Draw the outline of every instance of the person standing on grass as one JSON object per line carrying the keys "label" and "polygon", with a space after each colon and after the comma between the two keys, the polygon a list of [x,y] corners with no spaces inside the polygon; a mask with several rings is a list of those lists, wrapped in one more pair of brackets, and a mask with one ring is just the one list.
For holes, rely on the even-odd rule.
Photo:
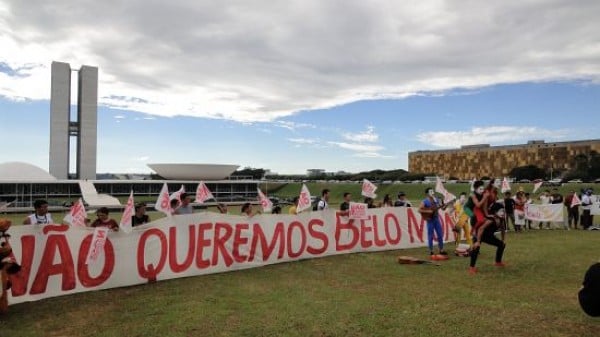
{"label": "person standing on grass", "polygon": [[38,224],[53,224],[54,222],[51,215],[48,211],[48,202],[45,200],[34,200],[34,213],[26,217],[23,221],[23,225]]}
{"label": "person standing on grass", "polygon": [[382,202],[381,207],[393,207],[393,204],[392,199],[389,194],[385,194],[385,195]]}
{"label": "person standing on grass", "polygon": [[514,213],[516,201],[513,199],[510,191],[508,191],[504,193],[504,204],[506,216],[506,230],[509,231],[510,229],[510,223],[512,223],[513,227],[513,228],[516,232],[515,217],[515,211]]}
{"label": "person standing on grass", "polygon": [[[525,200],[526,198],[525,205],[525,207],[527,207],[526,205],[532,204],[533,202],[530,193],[526,192],[525,195]],[[525,222],[526,226],[525,227],[529,230],[533,229],[532,228],[532,222],[530,219],[526,218],[525,217]]]}
{"label": "person standing on grass", "polygon": [[581,200],[582,209],[583,211],[581,219],[581,223],[585,231],[592,227],[593,223],[593,216],[591,215],[592,199],[591,200],[592,190],[590,189],[586,189],[583,194]]}
{"label": "person standing on grass", "polygon": [[522,228],[525,224],[525,204],[527,203],[527,199],[523,191],[518,191],[514,200],[515,202],[514,208],[515,208],[514,214],[515,218],[514,226],[516,232],[521,232]]}
{"label": "person standing on grass", "polygon": [[474,242],[470,254],[470,259],[469,274],[476,274],[477,270],[476,265],[482,242],[484,242],[493,246],[497,247],[494,266],[503,267],[506,265],[502,261],[503,255],[506,245],[504,241],[499,239],[495,236],[495,232],[504,226],[502,223],[505,218],[504,207],[499,203],[494,203],[490,209],[490,214],[491,218],[482,225],[475,229],[473,235],[473,240]]}
{"label": "person standing on grass", "polygon": [[471,230],[469,222],[469,216],[465,213],[464,206],[467,200],[466,193],[462,192],[459,197],[454,204],[454,218],[456,225],[454,230],[457,234],[455,242],[456,247],[460,243],[462,234],[463,232],[468,245],[471,246],[473,242],[472,241]]}
{"label": "person standing on grass", "polygon": [[579,205],[576,205],[572,206],[572,202],[575,195],[575,191],[571,190],[565,198],[564,200],[564,204],[567,209],[567,223],[569,228],[578,229],[579,215]]}
{"label": "person standing on grass", "polygon": [[[551,204],[563,204],[564,200],[562,195],[559,193],[557,188],[554,188],[552,191],[551,198],[550,200]],[[566,222],[563,222],[563,225],[564,229],[568,229]],[[554,228],[556,227],[553,222],[552,224],[552,228]]]}
{"label": "person standing on grass", "polygon": [[446,206],[436,197],[434,189],[430,187],[425,190],[426,197],[421,203],[419,207],[419,211],[424,219],[426,219],[428,235],[428,244],[430,255],[434,255],[433,243],[434,231],[438,241],[438,251],[440,255],[447,255],[447,253],[444,249],[443,233],[439,213],[439,209],[445,209]]}
{"label": "person standing on grass", "polygon": [[349,205],[351,201],[351,193],[347,192],[346,191],[343,195],[343,201],[340,205],[340,210],[339,214],[343,216],[348,216],[349,214],[350,205]]}

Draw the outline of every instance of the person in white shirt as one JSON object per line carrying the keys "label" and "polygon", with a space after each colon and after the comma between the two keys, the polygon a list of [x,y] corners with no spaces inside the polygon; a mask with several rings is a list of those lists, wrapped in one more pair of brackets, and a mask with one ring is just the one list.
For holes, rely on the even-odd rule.
{"label": "person in white shirt", "polygon": [[317,206],[317,210],[319,210],[319,211],[328,209],[328,202],[330,190],[328,189],[323,189],[322,192],[321,198],[318,203]]}
{"label": "person in white shirt", "polygon": [[54,222],[51,215],[48,211],[48,202],[45,200],[34,200],[34,209],[35,209],[34,213],[26,217],[23,222],[24,225],[39,224],[53,224]]}
{"label": "person in white shirt", "polygon": [[584,230],[587,230],[591,228],[593,224],[593,216],[591,215],[592,201],[591,199],[592,191],[591,189],[587,189],[583,194],[581,199],[581,203],[583,212],[581,218],[581,223],[583,227]]}

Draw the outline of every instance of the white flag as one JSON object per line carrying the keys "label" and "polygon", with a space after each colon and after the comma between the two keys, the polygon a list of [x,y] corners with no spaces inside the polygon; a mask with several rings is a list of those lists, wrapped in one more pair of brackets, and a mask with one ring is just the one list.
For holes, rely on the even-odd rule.
{"label": "white flag", "polygon": [[304,210],[309,209],[311,206],[311,196],[309,191],[306,185],[304,184],[303,183],[299,197],[297,208],[297,213],[299,213]]}
{"label": "white flag", "polygon": [[181,194],[184,193],[185,193],[185,189],[183,184],[182,184],[180,189],[172,194],[170,196],[170,200],[176,199],[177,200],[180,202],[181,202]]}
{"label": "white flag", "polygon": [[534,186],[533,193],[535,194],[538,189],[543,185],[543,181],[542,180],[535,182],[534,180]]}
{"label": "white flag", "polygon": [[72,226],[82,227],[86,227],[86,222],[87,214],[85,210],[84,204],[81,198],[75,203],[71,206],[70,211],[64,218],[63,220],[68,223]]}
{"label": "white flag", "polygon": [[264,213],[265,212],[269,212],[272,210],[273,204],[263,193],[260,189],[261,188],[257,188],[259,200],[261,204]]}
{"label": "white flag", "polygon": [[196,196],[196,202],[199,203],[204,203],[206,200],[215,199],[211,192],[208,188],[204,183],[202,180],[197,187]]}
{"label": "white flag", "polygon": [[507,177],[504,177],[502,183],[501,188],[501,192],[504,193],[511,190],[511,188],[508,181]]}
{"label": "white flag", "polygon": [[132,218],[134,214],[135,210],[133,192],[133,190],[132,190],[129,197],[123,213],[121,219],[119,226],[122,231],[126,233],[130,233],[132,230]]}
{"label": "white flag", "polygon": [[377,186],[372,183],[368,180],[367,179],[363,179],[363,181],[361,195],[367,197],[371,198],[375,198],[376,196],[375,192],[377,188]]}
{"label": "white flag", "polygon": [[581,201],[577,194],[575,193],[574,192],[570,207],[572,208],[573,207],[579,205],[581,205]]}
{"label": "white flag", "polygon": [[444,197],[444,203],[448,203],[456,199],[456,196],[451,193],[445,189],[441,180],[439,177],[436,177],[436,184],[434,190],[438,193],[442,194]]}
{"label": "white flag", "polygon": [[100,254],[104,251],[104,246],[108,235],[109,227],[96,227],[94,231],[93,237],[91,243],[87,256],[85,264],[88,265],[91,263],[96,261]]}
{"label": "white flag", "polygon": [[155,207],[156,210],[161,212],[167,215],[167,216],[171,216],[172,211],[170,203],[170,199],[168,191],[168,188],[166,183],[164,183],[160,193],[154,207]]}

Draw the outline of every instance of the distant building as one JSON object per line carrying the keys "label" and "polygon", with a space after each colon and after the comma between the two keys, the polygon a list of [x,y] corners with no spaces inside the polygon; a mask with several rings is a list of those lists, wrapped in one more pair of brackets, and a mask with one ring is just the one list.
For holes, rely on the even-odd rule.
{"label": "distant building", "polygon": [[431,173],[444,177],[456,177],[460,179],[469,179],[486,176],[493,177],[507,176],[512,168],[529,165],[534,165],[548,171],[566,171],[573,168],[575,157],[580,154],[588,155],[593,151],[600,153],[600,139],[590,140],[546,143],[542,140],[530,141],[526,144],[502,146],[492,146],[485,144],[463,146],[459,149],[423,151],[409,152],[409,172],[414,173]]}
{"label": "distant building", "polygon": [[307,176],[310,177],[322,176],[325,175],[325,170],[323,169],[308,169],[307,172]]}

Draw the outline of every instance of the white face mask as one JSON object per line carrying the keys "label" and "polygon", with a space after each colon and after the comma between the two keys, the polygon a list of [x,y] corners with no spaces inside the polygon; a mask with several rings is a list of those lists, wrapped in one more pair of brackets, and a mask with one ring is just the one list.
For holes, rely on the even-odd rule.
{"label": "white face mask", "polygon": [[463,203],[465,202],[466,198],[466,196],[462,195],[461,195],[459,199],[460,202]]}
{"label": "white face mask", "polygon": [[499,179],[495,179],[494,182],[494,187],[499,188],[500,188],[501,184],[501,181]]}
{"label": "white face mask", "polygon": [[430,195],[428,196],[434,197],[435,195],[435,191],[433,190],[429,190],[428,194]]}
{"label": "white face mask", "polygon": [[476,193],[481,194],[484,192],[484,187],[481,186],[477,188]]}

